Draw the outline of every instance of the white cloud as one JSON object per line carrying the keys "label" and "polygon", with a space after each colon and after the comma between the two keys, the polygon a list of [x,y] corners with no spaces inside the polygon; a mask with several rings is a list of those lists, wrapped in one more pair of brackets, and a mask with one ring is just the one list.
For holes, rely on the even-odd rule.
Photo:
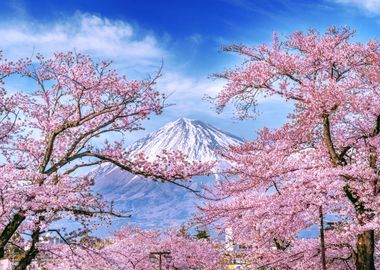
{"label": "white cloud", "polygon": [[158,41],[153,35],[149,34],[142,36],[136,34],[133,27],[125,21],[117,20],[112,20],[94,15],[78,13],[73,16],[48,24],[33,22],[20,21],[0,23],[0,49],[4,51],[5,56],[12,58],[26,57],[30,56],[35,52],[40,52],[46,55],[50,55],[56,51],[60,51],[75,50],[79,52],[85,52],[97,57],[114,60],[119,62],[128,61],[128,65],[159,65],[160,59],[166,55],[165,50],[158,45]]}
{"label": "white cloud", "polygon": [[211,115],[216,115],[215,110],[211,109],[212,105],[209,101],[204,98],[207,96],[216,96],[219,90],[221,90],[224,82],[221,80],[214,80],[200,77],[191,77],[179,72],[173,71],[164,72],[163,77],[158,82],[157,87],[163,92],[170,95],[167,101],[170,105],[172,102],[175,106],[168,108],[170,112],[176,113],[180,112],[183,115],[198,113],[205,113]]}
{"label": "white cloud", "polygon": [[[131,76],[145,77],[148,73],[154,73],[160,65],[162,58],[176,57],[169,54],[153,34],[149,33],[144,35],[142,30],[122,20],[115,20],[86,13],[78,12],[72,16],[46,24],[35,21],[28,22],[20,17],[13,21],[0,21],[0,48],[4,53],[5,57],[15,59],[22,57],[29,57],[36,53],[40,53],[49,56],[58,51],[74,50],[85,53],[97,58],[113,60],[118,68],[128,68],[122,72],[130,73],[131,69],[136,73]],[[179,71],[177,67],[167,66],[164,60],[164,76],[160,78],[158,88],[167,93],[173,93],[170,99],[177,103],[184,99],[194,99],[201,100],[205,94],[215,95],[218,87],[222,85],[205,78],[190,77]],[[195,42],[201,42],[201,35],[195,34],[189,38]]]}
{"label": "white cloud", "polygon": [[215,96],[222,87],[224,83],[222,80],[215,80],[204,78],[198,78],[186,76],[178,72],[164,72],[164,75],[160,82],[161,86],[165,88],[165,92],[170,93],[174,92],[173,95],[176,96],[176,95],[188,98],[195,96],[207,95]]}
{"label": "white cloud", "polygon": [[[214,104],[207,99],[207,97],[216,97],[218,93],[222,90],[226,81],[221,79],[214,80],[214,79],[191,77],[178,72],[164,72],[164,76],[159,80],[157,87],[163,92],[167,94],[171,94],[167,102],[168,104],[173,103],[176,105],[167,109],[171,113],[176,114],[180,112],[182,115],[193,114],[202,114],[214,117],[223,118],[230,118],[232,115],[232,106],[228,106],[223,114],[217,114],[215,108]],[[271,105],[277,106],[284,103],[283,98],[275,95],[267,98],[259,97],[260,104]]]}
{"label": "white cloud", "polygon": [[375,14],[380,14],[380,0],[335,0],[335,2],[344,4],[348,4],[356,6],[369,12]]}
{"label": "white cloud", "polygon": [[[45,24],[40,23],[36,21],[28,22],[19,18],[12,22],[0,22],[0,48],[6,57],[14,59],[22,57],[28,57],[37,52],[49,56],[57,51],[75,50],[79,52],[87,53],[96,58],[113,60],[120,71],[138,79],[154,72],[161,63],[162,58],[175,58],[158,40],[154,34],[149,33],[144,35],[140,29],[123,20],[116,20],[85,13],[76,13],[75,15],[64,19]],[[216,96],[223,86],[224,81],[208,79],[206,74],[202,76],[190,76],[181,68],[172,64],[166,65],[166,61],[164,61],[163,77],[158,80],[157,90],[171,95],[167,102],[176,104],[166,110],[168,116],[208,115],[214,117],[228,117],[224,115],[217,115],[211,103],[205,100],[205,96]],[[16,80],[8,83],[8,90],[28,89],[28,82]],[[188,38],[196,44],[202,42],[202,35],[194,34]]]}
{"label": "white cloud", "polygon": [[[87,53],[96,58],[113,60],[118,69],[134,78],[140,79],[150,73],[154,73],[160,65],[163,58],[174,58],[159,42],[153,34],[149,33],[144,35],[142,30],[122,20],[115,20],[90,14],[79,12],[72,16],[46,24],[35,21],[28,22],[24,19],[18,18],[12,22],[0,22],[0,47],[6,58],[16,59],[23,57],[29,57],[36,53],[41,53],[47,57],[58,51],[76,50],[78,52]],[[157,90],[172,94],[167,102],[176,104],[175,108],[184,115],[191,112],[212,112],[210,103],[202,99],[206,95],[215,96],[217,92],[222,86],[222,81],[215,81],[206,78],[207,74],[202,78],[191,77],[180,71],[177,66],[166,65],[165,61],[163,75],[158,82]],[[8,82],[8,90],[14,90],[27,88],[28,82],[21,81]],[[201,42],[201,35],[195,34],[189,38],[196,43]]]}

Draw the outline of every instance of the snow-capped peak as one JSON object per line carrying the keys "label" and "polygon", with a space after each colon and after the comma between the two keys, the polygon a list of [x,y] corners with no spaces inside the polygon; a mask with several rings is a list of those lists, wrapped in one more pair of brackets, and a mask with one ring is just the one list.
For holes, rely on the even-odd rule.
{"label": "snow-capped peak", "polygon": [[175,121],[168,123],[158,130],[137,141],[126,149],[132,155],[144,152],[146,156],[152,159],[161,154],[163,150],[169,151],[180,151],[186,155],[189,160],[205,161],[218,160],[219,158],[216,151],[224,149],[230,145],[235,145],[243,143],[241,139],[233,135],[218,129],[209,124],[196,120],[185,118],[180,118]]}
{"label": "snow-capped peak", "polygon": [[[141,176],[135,175],[121,169],[111,164],[105,164],[96,169],[92,175],[97,180],[93,190],[103,195],[106,200],[114,202],[117,210],[132,210],[132,218],[127,220],[128,224],[134,224],[144,227],[152,227],[177,226],[188,220],[196,208],[194,203],[199,203],[200,198],[195,196],[194,194],[169,183],[163,183],[146,179]],[[133,155],[142,152],[153,159],[164,150],[169,151],[179,150],[188,156],[188,159],[201,161],[218,160],[218,167],[226,163],[219,158],[215,150],[221,150],[231,144],[241,144],[242,140],[237,137],[222,131],[208,124],[195,120],[181,118],[173,122],[168,123],[158,130],[141,139],[126,149]],[[220,176],[216,173],[209,176],[199,176],[192,178],[191,187],[195,189],[217,180]]]}

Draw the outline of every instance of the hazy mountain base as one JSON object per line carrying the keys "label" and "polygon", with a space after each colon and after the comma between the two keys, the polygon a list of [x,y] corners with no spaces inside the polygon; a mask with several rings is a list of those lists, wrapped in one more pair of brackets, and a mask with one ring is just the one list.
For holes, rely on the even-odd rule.
{"label": "hazy mountain base", "polygon": [[[118,227],[124,224],[133,224],[144,228],[161,227],[180,225],[187,221],[196,210],[196,204],[200,204],[202,200],[199,196],[183,188],[174,185],[170,183],[164,183],[158,182],[118,170],[118,169],[111,166],[107,172],[98,176],[96,179],[95,191],[100,193],[109,201],[113,201],[116,209],[132,215],[130,219],[115,219],[114,226]],[[213,182],[220,177],[216,174],[211,176],[197,177],[192,178],[191,188],[197,190],[201,190],[202,186]]]}
{"label": "hazy mountain base", "polygon": [[[163,183],[137,176],[122,170],[110,164],[103,164],[88,172],[95,180],[94,192],[101,194],[108,201],[114,203],[115,209],[126,214],[131,214],[131,218],[124,219],[114,218],[111,227],[100,228],[94,233],[98,235],[106,235],[126,224],[132,224],[144,228],[161,228],[181,225],[188,221],[196,210],[196,206],[202,203],[202,198],[185,189],[170,183]],[[141,152],[153,159],[163,150],[170,151],[180,151],[187,155],[189,160],[205,161],[218,160],[218,168],[228,166],[217,153],[230,145],[242,144],[242,139],[197,120],[181,118],[173,122],[168,123],[158,130],[137,141],[126,149],[132,156]],[[201,190],[203,185],[208,185],[221,178],[215,173],[209,176],[192,177],[190,185],[193,190]],[[65,227],[73,228],[77,226],[71,222],[63,221]],[[56,226],[62,225],[60,221]]]}

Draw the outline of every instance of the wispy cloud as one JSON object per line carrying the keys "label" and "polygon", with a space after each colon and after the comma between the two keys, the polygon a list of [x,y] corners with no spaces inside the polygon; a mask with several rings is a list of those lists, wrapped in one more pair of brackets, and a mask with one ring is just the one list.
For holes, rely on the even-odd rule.
{"label": "wispy cloud", "polygon": [[94,56],[109,59],[117,59],[119,62],[126,61],[131,65],[148,65],[154,63],[157,65],[166,54],[165,50],[160,47],[155,36],[148,34],[142,36],[135,33],[135,29],[129,23],[119,20],[112,20],[94,15],[81,13],[76,14],[63,20],[53,22],[49,24],[44,24],[37,22],[30,22],[22,21],[0,23],[0,47],[8,57],[15,58],[31,56],[33,52],[39,52],[49,55],[56,51],[76,50],[76,51],[88,53]]}
{"label": "wispy cloud", "polygon": [[[176,105],[167,108],[148,130],[159,127],[164,121],[169,121],[179,117],[193,117],[201,119],[205,117],[217,119],[224,118],[229,120],[232,114],[228,113],[217,115],[211,103],[204,98],[208,96],[216,96],[223,86],[224,81],[208,79],[207,74],[196,76],[190,76],[182,64],[177,62],[175,53],[169,49],[171,43],[176,41],[158,37],[154,33],[145,31],[134,25],[122,20],[115,20],[91,14],[79,12],[72,16],[45,24],[36,21],[28,22],[22,19],[18,19],[12,22],[8,21],[0,21],[0,48],[8,58],[28,57],[38,52],[48,56],[57,51],[75,50],[78,52],[87,53],[97,58],[113,60],[119,69],[131,77],[140,76],[144,77],[148,74],[154,72],[161,63],[163,57],[164,63],[163,75],[158,82],[157,89],[162,92],[170,95],[168,102]],[[9,81],[8,90],[28,89],[28,82],[21,80]],[[189,41],[197,45],[204,42],[204,37],[198,33],[188,37]],[[131,134],[130,140],[137,138],[141,133]],[[165,61],[169,58],[175,61]],[[134,74],[129,73],[133,70]]]}
{"label": "wispy cloud", "polygon": [[[192,114],[207,115],[212,117],[225,118],[230,118],[232,115],[232,106],[227,107],[224,114],[216,114],[215,105],[207,97],[216,97],[223,87],[226,81],[220,79],[216,80],[206,78],[192,77],[186,75],[178,72],[167,72],[158,83],[158,88],[168,94],[171,94],[168,103],[172,103],[176,104],[172,108],[168,107],[168,112],[175,114],[181,113],[183,115],[194,115]],[[284,103],[283,99],[279,96],[272,96],[267,98],[261,97],[259,99],[261,104],[265,104],[267,106],[280,104]]]}
{"label": "wispy cloud", "polygon": [[[55,20],[48,24],[43,24],[36,21],[28,22],[22,19],[12,22],[0,22],[0,48],[6,57],[16,59],[22,57],[29,57],[38,52],[48,56],[57,51],[75,50],[78,52],[87,53],[96,58],[112,60],[119,69],[128,69],[121,72],[130,75],[133,69],[132,77],[144,77],[148,74],[154,73],[164,59],[164,75],[158,82],[157,89],[171,95],[168,102],[176,104],[175,108],[180,111],[182,115],[199,112],[211,112],[209,103],[203,100],[204,95],[215,96],[223,83],[219,81],[213,81],[206,78],[188,76],[186,72],[178,70],[178,66],[166,62],[165,58],[176,58],[170,51],[166,49],[153,33],[143,34],[143,30],[123,20],[115,20],[91,14],[78,12],[74,15],[60,20]],[[11,90],[27,88],[27,82],[11,81],[8,86]],[[202,42],[202,35],[195,34],[188,38],[196,44]]]}
{"label": "wispy cloud", "polygon": [[335,0],[335,2],[343,4],[347,4],[358,7],[370,13],[375,14],[380,14],[380,0]]}
{"label": "wispy cloud", "polygon": [[217,94],[218,90],[220,90],[224,82],[221,80],[213,80],[205,78],[199,78],[186,76],[178,72],[169,72],[165,73],[160,83],[164,86],[167,92],[171,93],[175,96],[181,96],[187,98],[193,97],[195,94],[196,96],[203,95],[209,95],[213,96]]}
{"label": "wispy cloud", "polygon": [[176,105],[169,109],[169,111],[175,113],[179,112],[183,115],[186,115],[198,113],[202,113],[216,115],[214,110],[210,109],[211,105],[209,101],[205,99],[208,96],[216,96],[217,92],[222,88],[224,82],[220,81],[221,80],[215,81],[210,79],[199,77],[192,77],[182,73],[171,70],[172,71],[165,72],[164,75],[158,83],[158,88],[165,92],[166,94],[170,94],[168,101],[169,104],[172,103]]}

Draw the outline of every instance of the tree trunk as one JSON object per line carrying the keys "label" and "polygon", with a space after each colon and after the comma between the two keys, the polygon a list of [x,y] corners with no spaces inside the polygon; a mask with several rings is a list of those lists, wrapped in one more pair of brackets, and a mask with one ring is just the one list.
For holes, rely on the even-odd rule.
{"label": "tree trunk", "polygon": [[38,249],[36,245],[39,241],[40,231],[38,228],[37,230],[33,231],[32,236],[32,241],[31,246],[25,254],[20,260],[16,267],[15,266],[14,270],[26,270],[27,268],[32,262],[34,260],[38,253]]}
{"label": "tree trunk", "polygon": [[25,219],[25,216],[21,213],[16,213],[13,217],[11,221],[9,222],[0,235],[0,259],[5,257],[5,247],[18,228]]}
{"label": "tree trunk", "polygon": [[322,206],[319,207],[320,226],[320,238],[321,252],[321,256],[322,270],[326,270],[327,269],[326,258],[326,249],[325,245],[324,228],[324,219]]}
{"label": "tree trunk", "polygon": [[356,251],[356,256],[355,265],[357,270],[375,270],[374,257],[374,244],[375,246],[374,239],[374,233],[373,229],[368,231],[363,232],[357,236]]}
{"label": "tree trunk", "polygon": [[35,258],[38,253],[38,249],[34,248],[32,250],[28,250],[27,255],[22,258],[18,264],[14,269],[15,270],[26,270],[27,268],[32,262]]}

